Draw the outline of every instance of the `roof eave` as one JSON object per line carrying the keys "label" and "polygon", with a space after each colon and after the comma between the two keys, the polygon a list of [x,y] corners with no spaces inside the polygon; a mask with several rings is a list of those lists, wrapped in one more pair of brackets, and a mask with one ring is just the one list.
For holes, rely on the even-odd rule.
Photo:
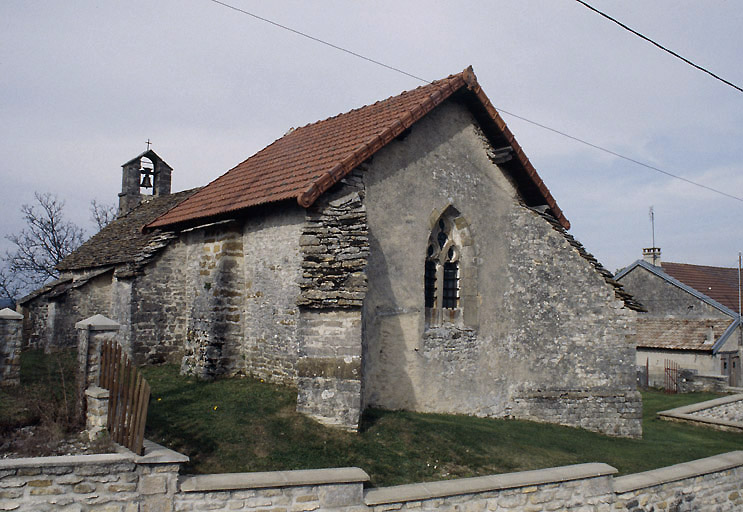
{"label": "roof eave", "polygon": [[712,353],[717,354],[722,348],[730,337],[736,330],[741,324],[740,316],[733,321],[722,335],[714,344],[712,348]]}

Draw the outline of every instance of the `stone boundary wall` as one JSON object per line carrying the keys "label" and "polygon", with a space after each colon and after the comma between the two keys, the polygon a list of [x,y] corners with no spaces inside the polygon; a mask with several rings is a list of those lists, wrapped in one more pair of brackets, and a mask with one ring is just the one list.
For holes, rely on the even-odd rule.
{"label": "stone boundary wall", "polygon": [[181,492],[176,496],[174,509],[179,512],[209,510],[241,511],[258,509],[265,510],[301,512],[332,509],[343,510],[359,509],[363,501],[363,484],[370,478],[363,470],[351,467],[347,468],[207,475],[182,477],[179,482]]}
{"label": "stone boundary wall", "polygon": [[330,510],[341,512],[383,512],[395,510],[478,512],[485,511],[524,511],[539,512],[557,510],[609,512],[657,510],[718,510],[723,512],[743,509],[743,451],[732,452],[642,473],[615,478],[616,469],[600,462],[498,475],[379,488],[363,489],[370,477],[360,468],[341,468],[269,472],[178,476],[179,467],[186,457],[146,441],[146,455],[140,458],[125,450],[116,454],[0,460],[0,510],[104,512],[189,512],[201,510],[299,512]]}
{"label": "stone boundary wall", "polygon": [[616,496],[616,510],[622,511],[649,510],[689,511],[702,510],[713,510],[720,512],[743,510],[743,451],[736,451],[641,473],[615,478],[614,489]]}
{"label": "stone boundary wall", "polygon": [[669,410],[659,412],[658,416],[663,420],[682,422],[727,431],[739,432],[743,433],[743,394],[736,394]]}
{"label": "stone boundary wall", "polygon": [[609,510],[613,501],[612,476],[618,470],[600,462],[507,474],[400,486],[368,490],[365,496],[365,504],[375,512],[384,512],[390,510],[469,510],[473,511],[490,510],[496,511],[507,510],[517,511],[526,510],[537,512],[545,510]]}
{"label": "stone boundary wall", "polygon": [[0,460],[0,511],[33,511],[118,512],[171,511],[173,498],[177,490],[177,480],[180,464],[186,462],[189,458],[145,440],[145,456],[138,456],[123,448],[119,453],[54,457],[47,457]]}

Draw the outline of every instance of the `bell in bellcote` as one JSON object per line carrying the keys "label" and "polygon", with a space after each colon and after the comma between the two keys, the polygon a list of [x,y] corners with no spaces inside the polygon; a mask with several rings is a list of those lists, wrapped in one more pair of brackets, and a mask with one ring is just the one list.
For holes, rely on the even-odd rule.
{"label": "bell in bellcote", "polygon": [[153,186],[151,181],[150,174],[143,174],[142,183],[141,181],[140,187],[145,188],[152,188]]}

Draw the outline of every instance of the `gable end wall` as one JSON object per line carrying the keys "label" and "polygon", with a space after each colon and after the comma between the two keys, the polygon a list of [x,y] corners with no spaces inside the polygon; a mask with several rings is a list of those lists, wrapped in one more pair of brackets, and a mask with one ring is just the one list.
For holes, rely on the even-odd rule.
{"label": "gable end wall", "polygon": [[[376,154],[364,175],[370,240],[369,289],[364,306],[364,402],[367,406],[435,412],[448,412],[497,417],[517,417],[578,426],[615,435],[638,436],[640,432],[641,401],[635,386],[634,349],[634,312],[626,309],[609,284],[575,248],[539,214],[521,205],[512,183],[488,157],[488,147],[466,108],[449,100],[414,126],[406,139],[395,141]],[[477,321],[471,325],[457,319],[434,326],[426,323],[423,271],[426,249],[433,223],[450,204],[466,219],[472,240],[470,253],[461,265],[460,290],[477,290],[470,298],[477,307]],[[463,295],[459,298],[464,319],[468,308]]]}

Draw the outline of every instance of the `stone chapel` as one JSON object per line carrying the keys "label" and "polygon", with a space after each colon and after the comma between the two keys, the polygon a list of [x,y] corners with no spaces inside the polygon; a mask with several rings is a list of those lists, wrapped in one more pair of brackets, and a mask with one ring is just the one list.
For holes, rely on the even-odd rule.
{"label": "stone chapel", "polygon": [[641,400],[635,384],[635,315],[642,308],[568,232],[567,219],[469,68],[463,72],[361,108],[293,130],[199,190],[170,193],[171,168],[151,149],[124,165],[119,217],[58,265],[63,277],[21,300],[26,345],[63,346],[74,344],[74,323],[98,312],[120,323],[119,343],[141,364],[176,362],[183,372],[206,378],[248,375],[298,387],[298,410],[326,424],[355,431],[365,407],[520,418],[576,426],[612,435],[641,436]]}

